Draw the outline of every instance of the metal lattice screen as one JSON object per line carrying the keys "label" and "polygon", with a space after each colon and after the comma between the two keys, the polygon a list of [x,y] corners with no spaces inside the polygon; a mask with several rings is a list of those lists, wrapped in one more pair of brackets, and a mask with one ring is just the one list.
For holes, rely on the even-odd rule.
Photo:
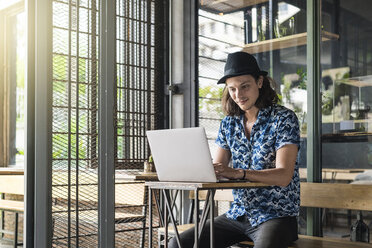
{"label": "metal lattice screen", "polygon": [[99,14],[98,10],[99,0],[54,0],[53,5],[53,104],[52,108],[53,116],[52,143],[53,154],[52,175],[52,195],[53,247],[98,247],[98,193],[97,156],[98,152],[97,139],[97,134],[98,58],[98,28]]}
{"label": "metal lattice screen", "polygon": [[[53,0],[53,114],[52,147],[53,151],[52,192],[53,247],[98,247],[98,131],[98,99],[99,15],[99,0]],[[157,64],[163,64],[157,51],[155,30],[159,29],[157,22],[163,24],[164,4],[151,0],[138,1],[118,0],[116,4],[116,59],[117,83],[116,94],[115,146],[116,152],[115,163],[116,173],[115,192],[116,204],[115,221],[116,243],[118,247],[139,247],[145,228],[147,215],[146,192],[143,182],[122,180],[121,175],[142,171],[144,161],[148,159],[150,153],[147,143],[145,131],[159,127],[159,118],[164,118],[163,95],[162,75],[157,74]],[[156,9],[160,9],[161,14],[155,15]],[[155,84],[156,78],[160,80]]]}
{"label": "metal lattice screen", "polygon": [[209,12],[201,3],[199,11],[199,125],[205,128],[209,142],[212,156],[214,155],[216,147],[214,143],[220,122],[224,115],[222,111],[220,100],[222,96],[223,86],[216,84],[219,78],[223,77],[223,69],[225,62],[228,53],[235,51],[241,50],[241,46],[244,36],[244,25],[242,12],[220,15]]}
{"label": "metal lattice screen", "polygon": [[[159,121],[161,109],[159,103],[161,95],[158,89],[161,82],[156,83],[157,61],[156,56],[159,52],[156,46],[157,35],[155,31],[161,21],[156,18],[156,11],[161,8],[162,2],[153,0],[116,0],[116,56],[117,81],[116,94],[116,116],[115,167],[116,171],[115,190],[115,205],[116,209],[115,216],[116,221],[115,232],[115,242],[117,247],[141,247],[145,239],[145,228],[148,222],[147,217],[147,194],[143,182],[133,182],[122,180],[128,176],[142,172],[144,167],[144,162],[149,158],[150,153],[146,137],[146,130],[155,129]],[[134,218],[124,218],[129,215]]]}

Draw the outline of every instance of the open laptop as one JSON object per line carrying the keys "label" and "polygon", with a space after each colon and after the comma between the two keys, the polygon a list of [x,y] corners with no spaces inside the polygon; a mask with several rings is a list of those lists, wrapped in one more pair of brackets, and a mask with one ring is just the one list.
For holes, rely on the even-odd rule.
{"label": "open laptop", "polygon": [[216,182],[218,181],[215,175],[212,159],[204,128],[200,127],[195,128],[169,129],[147,131],[147,136],[153,157],[156,170],[160,181],[171,181],[194,182]]}

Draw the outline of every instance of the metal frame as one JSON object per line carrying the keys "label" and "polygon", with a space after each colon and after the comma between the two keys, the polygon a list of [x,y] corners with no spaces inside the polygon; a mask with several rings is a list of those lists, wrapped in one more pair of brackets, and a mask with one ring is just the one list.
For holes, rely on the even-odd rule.
{"label": "metal frame", "polygon": [[100,60],[99,71],[100,71],[99,94],[99,164],[98,168],[99,174],[99,193],[98,197],[99,201],[99,231],[98,235],[99,243],[99,247],[115,247],[115,226],[114,222],[115,208],[114,204],[115,200],[114,177],[115,170],[114,165],[114,145],[113,141],[115,136],[114,122],[115,118],[114,113],[115,100],[116,68],[115,70],[116,56],[116,6],[115,1],[100,1]]}
{"label": "metal frame", "polygon": [[[307,115],[308,119],[307,132],[307,182],[321,182],[321,138],[321,124],[320,107],[321,109],[320,86],[321,73],[320,68],[320,50],[321,42],[320,38],[321,34],[321,0],[308,0],[307,3],[307,61],[308,89],[307,100],[308,104]],[[321,220],[320,209],[307,209],[307,235],[320,236],[321,234]]]}
{"label": "metal frame", "polygon": [[[172,190],[189,192],[187,191],[193,190],[195,196],[193,201],[194,209],[195,237],[194,248],[200,247],[199,241],[201,236],[201,233],[205,225],[209,214],[210,226],[210,247],[215,247],[214,234],[214,214],[215,206],[214,197],[216,188],[209,188],[201,189],[196,183],[195,185],[191,184],[187,185],[183,185],[173,187],[172,185],[168,186],[164,185],[158,186],[149,186],[149,234],[149,247],[152,247],[152,218],[153,214],[152,209],[153,209],[152,196],[154,196],[159,216],[163,216],[161,224],[164,228],[164,247],[168,248],[168,232],[169,220],[170,220],[175,231],[175,235],[178,246],[182,247],[175,217],[173,209],[174,208],[175,198],[171,198],[170,194]],[[199,217],[199,190],[207,190],[206,200],[202,212],[200,219]],[[155,192],[153,192],[159,190],[160,194],[163,198],[164,203],[163,207],[159,207],[161,199],[158,199]]]}
{"label": "metal frame", "polygon": [[198,35],[198,18],[199,0],[194,0],[192,1],[184,1],[184,33],[184,45],[183,49],[184,53],[184,82],[182,85],[182,91],[184,95],[184,127],[191,127],[198,126],[198,90],[199,86],[198,81],[198,42],[199,44]]}
{"label": "metal frame", "polygon": [[52,143],[51,135],[52,129],[52,83],[52,70],[51,66],[52,62],[52,2],[47,0],[36,0],[35,11],[35,90],[35,120],[37,120],[37,126],[35,122],[35,213],[34,220],[35,242],[34,240],[35,247],[51,247],[52,228],[51,203],[51,179]]}
{"label": "metal frame", "polygon": [[[183,108],[183,127],[194,127],[199,125],[198,108],[198,97],[199,93],[198,74],[198,46],[199,42],[198,37],[198,18],[199,0],[183,1],[183,16],[174,15],[172,11],[176,0],[169,0],[169,51],[169,94],[169,128],[173,128],[174,126],[172,113],[174,108],[173,99],[173,95],[178,94],[183,94],[183,106],[179,107],[175,109]],[[172,35],[179,35],[180,30],[173,30],[172,23],[183,23],[183,47],[173,47],[177,44],[172,43]],[[185,223],[190,206],[189,202],[183,200],[188,196],[181,192],[178,205],[182,206],[181,215],[181,222]],[[175,66],[177,62],[172,60],[172,52],[175,50],[182,51],[183,57],[183,71],[176,71],[180,67]],[[174,75],[178,74],[183,75],[183,82],[174,82]]]}
{"label": "metal frame", "polygon": [[25,192],[24,199],[25,203],[24,218],[24,241],[25,247],[30,248],[34,247],[34,226],[35,218],[34,220],[35,202],[35,129],[35,57],[35,1],[29,0],[25,4],[25,10],[27,14],[27,66],[26,71],[27,85],[26,83],[27,91],[27,107],[26,130],[26,150],[24,175],[25,181]]}
{"label": "metal frame", "polygon": [[169,127],[171,118],[170,117],[171,114],[169,110],[169,107],[171,103],[169,98],[166,97],[166,90],[165,90],[170,79],[169,66],[170,65],[169,60],[171,59],[169,55],[170,37],[169,33],[170,27],[169,19],[170,9],[169,5],[171,0],[163,0],[161,5],[156,3],[155,8],[155,22],[161,22],[161,25],[155,25],[155,33],[162,37],[169,37],[167,38],[159,39],[155,39],[155,45],[158,49],[155,52],[155,64],[159,73],[155,73],[155,79],[157,83],[155,85],[155,91],[157,91],[159,95],[159,99],[156,99],[155,103],[161,110],[161,117],[157,120],[155,120],[155,129],[164,128]]}

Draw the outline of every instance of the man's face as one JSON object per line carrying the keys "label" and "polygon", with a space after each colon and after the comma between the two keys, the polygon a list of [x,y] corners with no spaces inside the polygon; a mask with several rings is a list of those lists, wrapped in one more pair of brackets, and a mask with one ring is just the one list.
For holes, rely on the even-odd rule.
{"label": "man's face", "polygon": [[229,92],[230,96],[239,107],[244,111],[251,109],[255,104],[259,96],[259,89],[262,87],[263,79],[261,75],[257,81],[256,81],[254,77],[250,75],[244,75],[240,76],[232,77],[226,80],[226,86]]}

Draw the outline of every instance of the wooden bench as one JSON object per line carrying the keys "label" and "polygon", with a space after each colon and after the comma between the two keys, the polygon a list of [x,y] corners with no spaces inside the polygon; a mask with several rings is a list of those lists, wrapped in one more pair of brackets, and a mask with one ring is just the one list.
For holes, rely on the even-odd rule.
{"label": "wooden bench", "polygon": [[[352,184],[315,183],[301,182],[301,206],[306,207],[323,208],[338,209],[357,210],[372,211],[372,185]],[[303,235],[299,235],[299,239],[290,246],[296,248],[357,248],[372,247],[371,243],[354,242],[340,238],[318,237]],[[232,201],[233,199],[231,190],[217,190],[215,196],[215,201]],[[180,233],[189,228],[193,227],[193,224],[178,225],[177,228]],[[159,245],[161,239],[164,234],[164,228],[159,228],[158,232],[159,238]],[[206,196],[206,192],[202,191],[199,194],[199,200],[205,200]],[[246,241],[239,243],[248,246],[253,246],[253,242],[249,241]],[[171,224],[168,230],[169,235],[174,235],[174,230]],[[193,192],[190,192],[190,198],[194,199]]]}
{"label": "wooden bench", "polygon": [[9,234],[14,235],[13,243],[14,241],[14,247],[16,247],[23,244],[18,242],[18,215],[24,213],[24,202],[15,200],[4,200],[4,194],[24,195],[24,179],[23,175],[0,175],[0,195],[1,193],[0,202],[0,209],[2,213],[1,216],[3,223],[4,216],[4,212],[14,212],[15,214],[14,227],[14,231],[7,230],[1,229],[0,234]]}

